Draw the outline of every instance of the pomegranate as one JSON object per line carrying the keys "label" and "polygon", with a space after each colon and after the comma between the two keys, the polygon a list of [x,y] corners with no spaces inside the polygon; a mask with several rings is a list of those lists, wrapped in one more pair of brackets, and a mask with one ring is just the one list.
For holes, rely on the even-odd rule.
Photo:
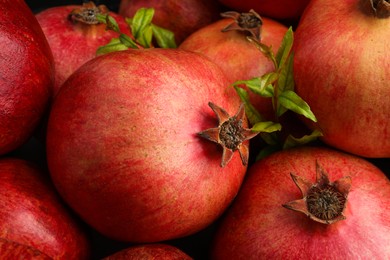
{"label": "pomegranate", "polygon": [[390,96],[390,55],[387,42],[390,37],[390,4],[386,1],[355,0],[349,1],[324,1],[313,0],[307,8],[296,30],[294,46],[295,53],[294,66],[294,76],[296,84],[296,92],[307,102],[318,119],[318,123],[307,122],[308,126],[320,128],[323,133],[322,140],[327,144],[347,152],[366,157],[390,157],[390,103],[386,97]]}
{"label": "pomegranate", "polygon": [[[50,173],[55,184],[63,198],[85,221],[102,234],[114,239],[133,242],[153,242],[181,237],[194,233],[204,228],[220,216],[237,193],[246,170],[237,151],[228,164],[220,168],[222,151],[218,146],[199,137],[198,132],[217,126],[217,119],[206,103],[213,102],[233,116],[238,109],[240,101],[233,89],[228,88],[228,80],[218,66],[199,54],[182,50],[154,48],[150,49],[128,50],[110,53],[97,57],[83,65],[65,82],[52,107],[47,130],[47,157]],[[241,124],[245,126],[246,122],[240,119]]]}
{"label": "pomegranate", "polygon": [[77,222],[64,206],[61,201],[48,178],[45,178],[42,171],[35,165],[25,160],[12,158],[2,158],[0,162],[0,210],[0,259],[86,259],[89,255],[89,244],[83,231]]}
{"label": "pomegranate", "polygon": [[[220,66],[229,79],[230,83],[242,80],[248,80],[255,77],[259,77],[274,70],[274,65],[262,52],[257,49],[255,45],[246,39],[247,34],[237,29],[243,30],[249,26],[248,24],[241,24],[241,26],[231,27],[237,30],[221,31],[230,25],[234,25],[236,22],[229,18],[225,18],[217,21],[194,32],[184,41],[178,46],[181,49],[198,52],[206,56]],[[261,28],[260,38],[262,43],[272,47],[277,51],[288,28],[280,23],[271,19],[265,18],[261,18],[261,20],[257,20],[256,28]],[[274,115],[271,100],[252,93],[250,91],[250,96],[251,102],[264,117],[271,119]],[[241,16],[249,17],[244,21],[254,21],[253,13],[244,13]]]}
{"label": "pomegranate", "polygon": [[184,260],[191,260],[192,258],[188,255],[176,247],[166,244],[145,244],[143,245],[138,245],[127,248],[120,251],[109,256],[104,258],[104,260],[136,260],[140,259],[147,260],[159,259]]}
{"label": "pomegranate", "polygon": [[164,0],[166,1],[158,0],[121,0],[119,7],[119,14],[126,17],[133,17],[136,11],[142,7],[155,9],[155,15],[152,22],[157,25],[166,28],[174,32],[176,41],[179,45],[188,35],[204,26],[218,20],[220,8],[216,1],[202,0]]}
{"label": "pomegranate", "polygon": [[1,70],[0,85],[0,155],[11,151],[19,147],[30,138],[42,117],[46,109],[51,92],[54,71],[53,62],[53,58],[49,46],[41,29],[35,17],[24,1],[10,1],[6,0],[1,2],[0,9],[0,66]]}
{"label": "pomegranate", "polygon": [[[383,172],[365,159],[325,147],[301,147],[277,152],[255,163],[251,167],[236,199],[221,221],[214,239],[212,250],[213,259],[379,259],[386,259],[390,257],[390,181]],[[287,209],[306,213],[301,214]]]}
{"label": "pomegranate", "polygon": [[67,5],[51,7],[44,10],[35,15],[50,45],[54,58],[56,70],[55,73],[55,83],[53,95],[56,95],[64,81],[78,68],[87,61],[95,57],[98,47],[102,46],[110,42],[112,38],[118,37],[118,33],[111,30],[106,30],[106,25],[97,21],[97,14],[108,14],[114,18],[117,22],[121,31],[127,34],[131,35],[129,28],[123,17],[113,12],[111,12],[103,5],[97,6],[92,2],[86,2],[82,5]]}
{"label": "pomegranate", "polygon": [[219,0],[222,4],[234,10],[242,12],[246,12],[253,9],[261,15],[267,17],[279,20],[293,20],[297,21],[303,12],[305,8],[309,2],[309,0],[264,0],[260,1],[256,0]]}

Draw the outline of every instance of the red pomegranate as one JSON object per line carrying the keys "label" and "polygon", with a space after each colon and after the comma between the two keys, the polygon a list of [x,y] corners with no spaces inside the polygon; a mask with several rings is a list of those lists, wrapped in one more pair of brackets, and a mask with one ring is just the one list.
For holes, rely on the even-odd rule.
{"label": "red pomegranate", "polygon": [[0,72],[1,70],[0,82],[0,155],[11,151],[19,147],[30,138],[43,115],[47,106],[50,95],[53,82],[54,67],[53,66],[53,58],[49,46],[39,25],[32,12],[24,2],[19,0],[13,1],[6,0],[1,2],[0,9]]}
{"label": "red pomegranate", "polygon": [[192,258],[188,255],[176,247],[166,244],[145,244],[143,245],[139,245],[130,247],[122,250],[118,252],[104,258],[104,260],[137,260],[141,259],[146,260],[162,259],[179,260],[191,260]]}
{"label": "red pomegranate", "polygon": [[200,28],[215,21],[219,18],[220,7],[216,1],[202,0],[120,0],[119,13],[120,14],[126,17],[133,17],[137,10],[142,7],[155,9],[155,15],[152,23],[170,30],[175,34],[176,43],[179,44],[190,34]]}
{"label": "red pomegranate", "polygon": [[[213,259],[375,259],[386,259],[390,257],[390,183],[386,175],[371,163],[359,157],[323,147],[301,147],[275,153],[255,163],[250,169],[237,197],[219,225],[215,238],[212,251]],[[300,212],[288,210],[293,209]]]}
{"label": "red pomegranate", "polygon": [[[52,107],[47,130],[47,161],[53,181],[66,202],[89,224],[104,235],[119,240],[139,242],[153,242],[185,236],[203,229],[221,215],[237,193],[246,170],[237,152],[230,153],[228,148],[224,154],[233,155],[227,166],[220,168],[222,151],[218,146],[199,137],[198,132],[217,126],[217,117],[207,105],[210,101],[225,109],[231,116],[239,109],[239,100],[233,89],[227,88],[229,82],[219,67],[199,54],[182,50],[153,48],[141,50],[130,50],[105,54],[86,63],[68,79],[59,93]],[[240,119],[237,124],[246,124],[245,120]],[[236,132],[240,128],[231,127]]]}
{"label": "red pomegranate", "polygon": [[0,259],[86,259],[89,255],[89,244],[85,235],[78,224],[70,214],[63,204],[48,178],[44,177],[43,172],[30,162],[24,160],[11,158],[2,158],[0,162],[0,210]]}
{"label": "red pomegranate", "polygon": [[312,128],[316,127],[321,129],[323,133],[322,140],[328,144],[344,151],[366,157],[390,157],[390,103],[386,97],[390,96],[390,53],[388,49],[388,39],[390,39],[390,4],[386,1],[373,1],[379,5],[372,6],[370,0],[361,0],[323,1],[315,0],[310,2],[296,30],[294,45],[295,56],[294,61],[294,76],[296,84],[296,91],[310,106],[318,120],[317,124],[306,122]]}
{"label": "red pomegranate", "polygon": [[98,47],[105,45],[113,38],[118,37],[118,33],[111,30],[106,30],[106,25],[97,21],[96,15],[109,13],[117,22],[121,31],[128,35],[131,35],[129,28],[123,17],[113,12],[111,12],[103,5],[97,6],[92,2],[86,2],[82,5],[67,5],[52,7],[46,9],[36,14],[36,17],[50,45],[54,58],[56,70],[55,71],[55,85],[53,95],[56,95],[64,81],[78,68],[87,61],[95,57]]}
{"label": "red pomegranate", "polygon": [[[232,19],[228,18],[224,18],[200,29],[189,36],[179,47],[181,49],[198,52],[204,55],[220,66],[227,76],[231,84],[240,80],[248,80],[255,77],[259,77],[275,69],[272,62],[252,43],[247,40],[248,33],[236,30],[232,30],[224,32],[221,30],[236,22]],[[261,43],[272,46],[273,50],[277,51],[287,30],[287,27],[276,21],[266,18],[261,18],[259,26],[261,29]],[[274,115],[271,99],[263,98],[250,92],[251,102],[264,116],[271,119]]]}

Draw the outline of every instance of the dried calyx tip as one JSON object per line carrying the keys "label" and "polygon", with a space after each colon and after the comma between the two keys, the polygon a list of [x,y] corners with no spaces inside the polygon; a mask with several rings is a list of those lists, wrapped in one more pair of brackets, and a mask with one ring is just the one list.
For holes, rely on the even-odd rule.
{"label": "dried calyx tip", "polygon": [[99,14],[104,14],[108,13],[108,8],[104,5],[95,6],[94,2],[90,1],[91,2],[84,2],[82,6],[73,10],[72,11],[69,15],[69,19],[91,25],[94,24],[98,24],[99,22],[97,18],[98,13]]}
{"label": "dried calyx tip", "polygon": [[312,183],[296,175],[291,174],[292,179],[301,191],[303,198],[289,202],[283,205],[285,208],[304,213],[310,218],[320,223],[329,224],[345,219],[344,212],[347,202],[347,198],[351,185],[351,178],[348,176],[341,178],[332,183],[329,180],[327,172],[316,162],[316,183]]}
{"label": "dried calyx tip", "polygon": [[243,165],[247,166],[249,155],[249,149],[248,145],[246,141],[252,138],[258,134],[258,133],[244,127],[244,122],[246,122],[246,118],[245,113],[244,106],[245,105],[241,104],[238,111],[235,115],[231,117],[224,109],[218,106],[211,102],[209,102],[209,105],[217,116],[219,123],[218,127],[212,128],[199,132],[198,135],[210,141],[217,143],[222,146],[223,150],[221,166],[222,167],[226,166],[232,158],[235,151],[238,150],[242,161]]}

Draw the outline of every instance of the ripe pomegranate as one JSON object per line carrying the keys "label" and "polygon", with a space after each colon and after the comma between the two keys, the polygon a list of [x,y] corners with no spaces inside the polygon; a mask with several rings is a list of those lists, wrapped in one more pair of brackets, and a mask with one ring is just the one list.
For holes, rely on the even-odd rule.
{"label": "ripe pomegranate", "polygon": [[[198,52],[206,56],[222,68],[229,80],[231,84],[240,80],[248,80],[255,77],[259,77],[274,70],[274,65],[255,45],[246,39],[248,35],[244,32],[236,30],[232,30],[224,32],[221,31],[236,21],[229,18],[225,18],[217,21],[196,31],[192,34],[183,42],[178,46],[181,49]],[[279,48],[284,35],[287,30],[286,26],[276,21],[266,18],[261,18],[259,26],[261,33],[261,42],[267,45],[271,45],[275,51]],[[249,92],[252,104],[257,108],[257,110],[267,118],[273,118],[274,114],[271,102],[271,100]],[[250,16],[250,13],[244,13],[240,15]],[[242,25],[244,28],[248,25]]]}
{"label": "ripe pomegranate", "polygon": [[[390,257],[390,181],[379,168],[362,158],[323,147],[301,147],[277,152],[255,163],[251,167],[236,199],[218,226],[212,250],[213,259],[370,259],[386,259]],[[285,208],[293,209],[307,215],[292,211]]]}
{"label": "ripe pomegranate", "polygon": [[87,259],[89,252],[89,245],[86,237],[79,225],[69,213],[62,203],[48,178],[45,178],[42,171],[30,162],[21,159],[9,158],[2,158],[0,162],[0,210],[0,259]]}
{"label": "ripe pomegranate", "polygon": [[305,8],[309,2],[309,0],[264,0],[260,1],[256,0],[219,0],[222,4],[234,10],[242,12],[246,12],[253,9],[261,15],[267,17],[279,20],[298,20]]}
{"label": "ripe pomegranate", "polygon": [[24,2],[19,0],[15,1],[6,0],[1,2],[0,9],[0,72],[1,70],[0,82],[0,155],[7,153],[19,147],[30,138],[43,115],[48,103],[53,82],[53,75],[54,71],[53,62],[53,58],[49,46],[39,25],[32,12]]}
{"label": "ripe pomegranate", "polygon": [[[236,151],[227,166],[220,168],[222,151],[218,146],[199,137],[198,132],[217,125],[216,115],[206,104],[210,101],[225,109],[232,116],[239,107],[239,100],[233,89],[227,88],[229,82],[218,66],[199,54],[182,50],[153,48],[155,49],[132,50],[110,53],[95,58],[81,67],[65,82],[52,107],[47,130],[47,159],[52,178],[61,195],[83,219],[102,234],[118,240],[138,242],[153,242],[185,236],[201,230],[220,216],[237,193],[246,170]],[[245,125],[245,119],[238,122]]]}
{"label": "ripe pomegranate", "polygon": [[74,71],[87,61],[95,57],[98,47],[102,46],[110,42],[112,38],[118,37],[118,33],[111,30],[106,30],[106,25],[97,21],[96,15],[100,13],[103,14],[107,13],[111,16],[115,18],[121,31],[131,36],[129,28],[122,16],[110,11],[103,5],[97,6],[92,2],[86,2],[82,5],[67,5],[51,7],[43,10],[35,15],[50,45],[54,58],[56,70],[55,73],[55,84],[53,94],[55,96],[63,83]]}
{"label": "ripe pomegranate", "polygon": [[175,34],[176,43],[179,44],[190,34],[206,25],[216,21],[219,17],[220,7],[216,1],[202,0],[126,0],[121,0],[119,7],[119,14],[126,17],[133,17],[137,10],[142,7],[155,9],[155,15],[152,23],[170,30]]}
{"label": "ripe pomegranate", "polygon": [[146,260],[162,259],[179,260],[191,260],[192,258],[188,255],[176,247],[166,244],[145,244],[143,245],[139,245],[133,246],[113,254],[109,256],[104,258],[104,260],[137,260],[141,259]]}
{"label": "ripe pomegranate", "polygon": [[390,55],[387,42],[390,37],[390,4],[386,1],[375,1],[373,6],[370,0],[334,1],[324,1],[313,0],[307,8],[297,28],[295,35],[295,42],[294,76],[296,83],[296,91],[310,106],[318,120],[317,124],[307,123],[311,128],[316,127],[321,129],[323,133],[323,141],[332,146],[350,153],[366,157],[390,157],[390,103],[386,97],[390,96]]}

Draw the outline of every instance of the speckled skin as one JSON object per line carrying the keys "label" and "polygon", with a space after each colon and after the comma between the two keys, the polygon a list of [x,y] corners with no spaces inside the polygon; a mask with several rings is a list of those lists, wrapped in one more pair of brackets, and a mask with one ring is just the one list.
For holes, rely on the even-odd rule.
{"label": "speckled skin", "polygon": [[0,259],[87,259],[89,253],[89,246],[85,235],[82,231],[79,225],[68,212],[55,190],[47,175],[34,165],[21,159],[3,158],[0,163]]}
{"label": "speckled skin", "polygon": [[4,154],[15,149],[24,143],[32,134],[39,122],[47,106],[51,92],[54,76],[53,60],[49,46],[39,25],[32,12],[24,2],[19,0],[13,1],[1,1],[0,10],[0,125],[0,154]]}
{"label": "speckled skin", "polygon": [[[53,93],[54,97],[63,83],[76,69],[89,60],[95,57],[98,47],[105,45],[113,38],[118,37],[118,33],[110,30],[106,30],[106,24],[101,24],[93,25],[80,22],[75,22],[68,18],[69,15],[73,10],[81,7],[81,5],[66,5],[48,8],[36,14],[36,18],[41,26],[51,48],[53,55],[56,69],[55,74],[55,83]],[[108,13],[114,17],[118,24],[121,31],[127,35],[131,35],[129,28],[123,17],[113,12]]]}
{"label": "speckled skin", "polygon": [[310,106],[319,121],[315,124],[308,123],[312,128],[316,127],[321,129],[323,133],[322,140],[328,144],[344,151],[366,157],[377,158],[382,157],[386,158],[390,157],[390,103],[388,99],[390,95],[390,53],[388,49],[388,41],[390,37],[390,18],[380,19],[364,14],[359,8],[359,0],[329,1],[325,2],[315,0],[310,3],[300,21],[295,34],[295,41],[294,76],[296,84],[296,91]]}
{"label": "speckled skin", "polygon": [[[322,147],[304,147],[291,149],[276,153],[252,165],[232,207],[228,210],[217,231],[212,248],[212,259],[386,259],[390,259],[390,182],[386,175],[372,164],[361,158]],[[302,194],[291,178],[290,172],[315,183],[316,169],[316,161],[327,171],[330,181],[334,181],[344,176],[351,176],[352,184],[345,212],[346,219],[329,225],[315,222],[302,213],[287,209],[281,206],[290,201],[302,198]]]}
{"label": "speckled skin", "polygon": [[181,50],[169,49],[147,49],[143,50],[130,50],[107,54],[94,59],[84,65],[66,81],[57,96],[50,115],[47,133],[47,156],[50,172],[55,184],[65,200],[87,223],[106,236],[120,240],[138,242],[153,242],[185,236],[203,229],[221,215],[237,193],[246,171],[237,151],[226,168],[221,168],[222,150],[218,145],[198,136],[198,132],[218,125],[218,121],[208,104],[209,100],[222,107],[233,116],[239,108],[239,99],[219,67],[201,55]]}

